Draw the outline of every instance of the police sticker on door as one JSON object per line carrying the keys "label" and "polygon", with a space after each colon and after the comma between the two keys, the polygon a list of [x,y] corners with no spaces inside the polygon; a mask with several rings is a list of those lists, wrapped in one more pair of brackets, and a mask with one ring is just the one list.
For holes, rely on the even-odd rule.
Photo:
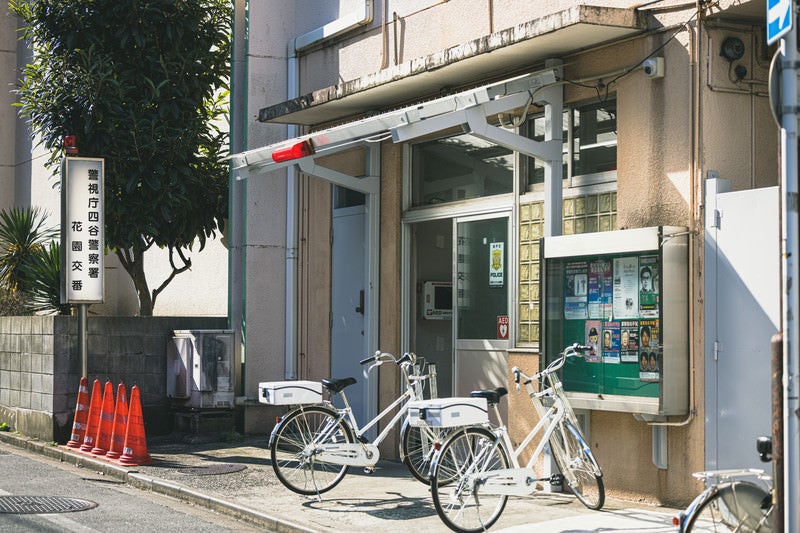
{"label": "police sticker on door", "polygon": [[489,287],[504,287],[504,242],[496,242],[490,244],[489,273]]}

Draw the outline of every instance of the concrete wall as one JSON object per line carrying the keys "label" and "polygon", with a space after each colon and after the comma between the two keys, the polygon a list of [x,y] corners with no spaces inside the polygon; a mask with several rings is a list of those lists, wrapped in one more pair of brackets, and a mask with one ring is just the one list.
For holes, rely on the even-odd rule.
{"label": "concrete wall", "polygon": [[[56,316],[36,316],[32,317],[0,317],[0,421],[28,436],[47,441],[67,442],[72,425],[81,371],[81,361],[78,340],[78,321],[76,317]],[[166,353],[174,329],[223,329],[227,326],[225,318],[177,317],[90,317],[88,321],[88,374],[90,392],[95,379],[100,380],[101,389],[109,379],[116,389],[118,383],[123,382],[128,390],[134,385],[139,386],[147,434],[163,434],[172,430],[172,411],[166,395]]]}

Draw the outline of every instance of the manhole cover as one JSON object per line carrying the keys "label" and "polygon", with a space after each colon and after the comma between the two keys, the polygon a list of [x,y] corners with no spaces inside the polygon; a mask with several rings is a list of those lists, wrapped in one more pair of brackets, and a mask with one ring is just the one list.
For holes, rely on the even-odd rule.
{"label": "manhole cover", "polygon": [[215,464],[206,466],[188,467],[179,469],[177,472],[188,475],[211,475],[226,474],[240,471],[245,469],[246,465],[236,464],[231,464],[224,463],[220,464]]}
{"label": "manhole cover", "polygon": [[62,513],[87,510],[98,506],[96,502],[75,498],[52,496],[0,496],[0,513],[25,514],[39,514]]}

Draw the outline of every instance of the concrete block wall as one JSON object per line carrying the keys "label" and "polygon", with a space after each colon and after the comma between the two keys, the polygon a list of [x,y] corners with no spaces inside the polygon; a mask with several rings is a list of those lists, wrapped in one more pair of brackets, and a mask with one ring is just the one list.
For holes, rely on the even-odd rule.
{"label": "concrete block wall", "polygon": [[[65,442],[69,438],[80,380],[81,364],[78,342],[78,322],[76,317],[60,316],[35,316],[31,317],[0,317],[0,420],[26,435],[48,441]],[[125,383],[129,396],[133,384],[139,386],[147,435],[166,433],[171,430],[173,418],[166,394],[166,354],[174,329],[223,329],[228,325],[225,317],[90,317],[88,321],[88,374],[90,392],[94,379],[100,380],[101,390],[108,379],[112,382],[115,391],[120,382]]]}

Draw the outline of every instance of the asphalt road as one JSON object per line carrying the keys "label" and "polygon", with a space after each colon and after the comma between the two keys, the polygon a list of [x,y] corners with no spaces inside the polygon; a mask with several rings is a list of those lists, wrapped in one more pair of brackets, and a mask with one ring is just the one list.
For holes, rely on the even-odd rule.
{"label": "asphalt road", "polygon": [[[5,444],[0,442],[0,532],[79,532],[83,533],[132,531],[141,532],[182,532],[203,533],[264,531],[233,518],[165,496],[133,488],[122,482],[85,469],[59,462]],[[44,510],[54,510],[58,512],[43,514],[18,514],[5,511],[16,509],[29,510],[35,504],[42,504]],[[92,503],[98,504],[94,508],[62,513],[63,509],[79,508]],[[29,496],[31,503],[21,496]]]}

